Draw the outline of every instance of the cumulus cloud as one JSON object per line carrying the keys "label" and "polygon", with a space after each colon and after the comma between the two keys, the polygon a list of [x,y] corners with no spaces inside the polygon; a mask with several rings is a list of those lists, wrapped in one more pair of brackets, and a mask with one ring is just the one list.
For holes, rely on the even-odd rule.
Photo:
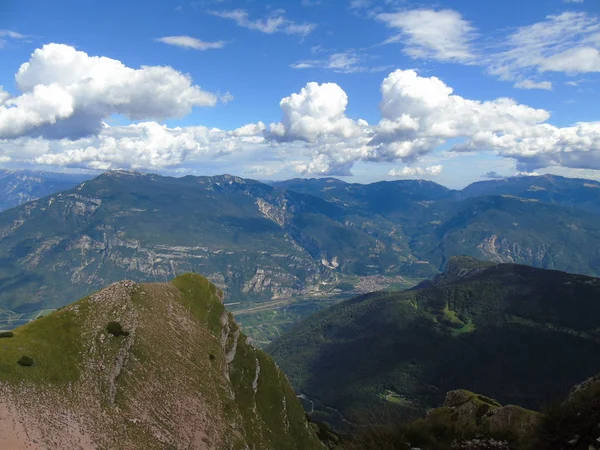
{"label": "cumulus cloud", "polygon": [[488,101],[470,100],[455,94],[452,88],[436,77],[423,77],[413,70],[396,70],[383,80],[381,87],[382,100],[380,104],[381,118],[379,123],[371,125],[364,121],[346,117],[347,95],[338,85],[310,83],[298,93],[285,98],[281,102],[283,117],[282,122],[269,125],[266,135],[268,140],[281,143],[301,141],[306,144],[298,149],[312,156],[311,162],[298,165],[299,172],[320,174],[348,174],[356,161],[388,162],[400,161],[412,163],[452,140],[460,142],[450,147],[455,151],[493,151],[503,156],[516,160],[518,169],[529,172],[550,165],[571,167],[600,168],[600,125],[596,123],[581,123],[571,127],[560,128],[547,123],[550,116],[548,111],[520,104],[509,98],[500,98]]}
{"label": "cumulus cloud", "polygon": [[142,122],[125,126],[111,127],[105,124],[99,134],[75,140],[63,139],[50,141],[42,138],[21,138],[13,140],[0,140],[0,155],[38,164],[105,170],[110,169],[159,169],[176,168],[195,161],[203,157],[220,157],[262,144],[265,140],[261,135],[264,124],[249,125],[230,131],[200,126],[171,128],[154,122]]}
{"label": "cumulus cloud", "polygon": [[[51,45],[35,51],[28,63],[22,65],[15,79],[22,94],[11,96],[0,88],[0,157],[5,161],[96,169],[123,168],[129,169],[174,170],[209,166],[215,161],[229,161],[273,173],[279,166],[306,175],[349,175],[356,162],[401,162],[408,166],[393,171],[393,176],[435,176],[442,169],[437,166],[420,167],[415,162],[444,145],[453,153],[487,151],[516,161],[517,171],[530,172],[551,166],[600,170],[600,122],[584,122],[561,128],[550,124],[548,111],[527,106],[509,98],[481,101],[462,97],[439,78],[422,76],[414,70],[395,70],[381,82],[380,121],[370,124],[361,119],[348,116],[348,95],[335,83],[308,83],[303,88],[280,101],[281,121],[267,125],[258,121],[230,130],[193,126],[172,128],[143,118],[150,116],[173,116],[186,114],[194,106],[215,104],[216,96],[202,91],[186,76],[168,67],[129,68],[114,60],[89,56],[70,47]],[[124,114],[140,122],[125,126],[109,126],[102,120],[114,113]]]}
{"label": "cumulus cloud", "polygon": [[202,51],[212,49],[221,49],[226,45],[225,41],[215,41],[211,42],[203,41],[199,39],[193,37],[182,35],[184,36],[169,36],[158,38],[157,41],[170,45],[185,48],[198,50]]}
{"label": "cumulus cloud", "polygon": [[376,15],[377,19],[383,22],[389,27],[400,31],[400,33],[393,36],[385,42],[390,43],[403,43],[405,53],[414,58],[423,58],[455,62],[470,63],[475,59],[472,43],[477,34],[475,28],[456,11],[447,9],[438,11],[430,9],[417,9],[413,10],[391,13],[383,13]]}
{"label": "cumulus cloud", "polygon": [[214,16],[235,21],[238,26],[257,31],[267,34],[282,33],[290,35],[295,35],[306,36],[316,29],[316,24],[306,23],[298,23],[288,19],[285,16],[285,11],[280,9],[272,11],[269,16],[263,19],[250,20],[249,13],[243,9],[234,9],[236,10],[214,11],[209,11],[210,14]]}
{"label": "cumulus cloud", "polygon": [[11,95],[6,91],[5,91],[3,86],[1,84],[0,86],[0,106],[4,105],[9,98],[10,100]]}
{"label": "cumulus cloud", "polygon": [[552,83],[548,81],[536,81],[529,79],[523,79],[525,80],[520,80],[515,83],[513,87],[520,89],[528,89],[526,90],[534,89],[549,90],[550,92],[553,88]]}
{"label": "cumulus cloud", "polygon": [[281,123],[270,125],[269,134],[272,138],[279,141],[302,140],[308,142],[313,142],[323,138],[334,138],[349,139],[362,133],[361,124],[346,117],[345,113],[348,102],[348,96],[341,87],[334,83],[327,83],[319,84],[315,82],[310,82],[298,92],[291,95],[281,100],[280,104],[283,114],[283,118]]}
{"label": "cumulus cloud", "polygon": [[407,166],[400,169],[392,169],[388,172],[390,176],[399,177],[413,177],[432,176],[436,176],[441,173],[443,169],[443,165],[432,165],[434,166],[422,167],[411,167]]}
{"label": "cumulus cloud", "polygon": [[217,100],[216,96],[192,84],[190,77],[169,67],[157,66],[144,66],[139,69],[130,68],[118,61],[110,58],[90,56],[69,46],[60,44],[49,44],[34,51],[29,61],[21,65],[15,78],[20,94],[6,99],[0,108],[0,138],[13,138],[25,135],[46,137],[52,139],[65,137],[76,138],[97,133],[101,129],[102,119],[114,114],[122,114],[133,120],[160,119],[185,116],[196,106],[214,106]]}
{"label": "cumulus cloud", "polygon": [[534,170],[550,166],[560,166],[573,168],[600,169],[600,122],[582,122],[573,126],[560,128],[546,123],[524,129],[514,133],[499,135],[487,132],[480,132],[475,134],[468,143],[463,145],[461,149],[472,151],[493,150],[504,156],[514,158],[517,162],[517,169],[526,172],[533,172]]}
{"label": "cumulus cloud", "polygon": [[423,154],[428,153],[448,140],[454,138],[472,136],[484,129],[495,135],[518,131],[545,121],[550,117],[547,111],[518,104],[512,99],[504,98],[483,102],[467,99],[453,94],[453,89],[436,77],[421,77],[413,70],[397,70],[386,77],[381,86],[382,100],[380,107],[383,117],[370,144],[375,147],[374,158],[388,160],[402,159],[408,163]]}

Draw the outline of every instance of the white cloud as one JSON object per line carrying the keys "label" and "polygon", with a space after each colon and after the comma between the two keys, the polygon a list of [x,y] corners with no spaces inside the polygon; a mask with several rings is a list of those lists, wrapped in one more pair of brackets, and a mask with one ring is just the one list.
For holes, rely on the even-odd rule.
{"label": "white cloud", "polygon": [[26,38],[26,36],[12,30],[0,29],[0,49],[6,46],[7,42],[8,39],[17,40],[22,40]]}
{"label": "white cloud", "polygon": [[385,41],[389,43],[403,43],[405,53],[414,58],[434,59],[440,61],[471,63],[475,57],[473,50],[473,41],[476,35],[475,28],[456,11],[447,9],[438,11],[427,9],[419,9],[400,12],[377,14],[377,19],[385,23],[388,27],[399,30],[401,32]]}
{"label": "white cloud", "polygon": [[6,91],[5,91],[3,86],[1,84],[0,87],[0,106],[1,106],[6,103],[7,100],[11,98],[11,95]]}
{"label": "white cloud", "polygon": [[119,61],[104,57],[94,57],[67,45],[49,44],[34,51],[29,61],[21,66],[15,78],[21,94],[10,98],[0,107],[0,138],[12,138],[24,135],[40,135],[50,138],[70,137],[75,138],[96,133],[101,129],[101,120],[113,114],[123,114],[134,120],[153,118],[161,119],[186,116],[195,106],[214,106],[217,100],[216,96],[192,84],[190,77],[169,67],[159,66],[143,66],[139,69],[129,68]]}
{"label": "white cloud", "polygon": [[389,175],[395,177],[410,177],[435,176],[440,175],[444,167],[441,165],[432,165],[434,166],[420,167],[410,167],[406,166],[401,169],[392,169],[389,171]]}
{"label": "white cloud", "polygon": [[247,11],[243,9],[234,9],[236,10],[218,11],[209,11],[210,14],[217,17],[228,19],[235,21],[237,25],[252,30],[259,31],[266,34],[281,33],[292,35],[298,35],[305,36],[309,34],[316,28],[316,24],[306,23],[300,24],[285,18],[285,11],[280,9],[272,11],[269,16],[264,19],[251,20]]}
{"label": "white cloud", "polygon": [[234,100],[236,98],[228,91],[221,95],[219,95],[219,101],[224,104],[228,103]]}
{"label": "white cloud", "polygon": [[203,158],[214,159],[265,143],[261,134],[264,124],[248,125],[232,131],[228,131],[200,126],[180,128],[172,128],[153,122],[143,122],[126,126],[111,127],[105,124],[97,135],[74,140],[62,139],[49,141],[42,138],[30,138],[24,137],[12,140],[0,140],[0,155],[24,162],[47,165],[106,170],[111,169],[172,169],[196,162]]}
{"label": "white cloud", "polygon": [[6,37],[14,39],[23,39],[26,37],[25,36],[21,34],[14,31],[4,29],[0,29],[0,37]]}
{"label": "white cloud", "polygon": [[350,9],[360,9],[365,8],[371,5],[371,0],[351,0],[349,6]]}
{"label": "white cloud", "polygon": [[489,56],[484,62],[489,65],[489,71],[503,79],[509,80],[521,77],[531,72],[562,72],[572,74],[600,71],[600,22],[597,16],[591,16],[584,12],[565,12],[559,15],[549,15],[544,21],[521,27],[509,34],[502,44],[504,51]]}
{"label": "white cloud", "polygon": [[570,49],[558,54],[550,56],[541,63],[539,68],[541,72],[552,71],[556,72],[575,73],[600,72],[600,50],[590,47],[580,47]]}
{"label": "white cloud", "polygon": [[536,81],[529,79],[523,79],[525,80],[520,80],[515,83],[513,87],[520,89],[528,89],[526,90],[534,89],[549,90],[550,92],[553,88],[552,83],[548,81]]}
{"label": "white cloud", "polygon": [[458,12],[453,10],[414,9],[391,13],[380,13],[374,17],[399,33],[387,39],[384,43],[400,43],[407,55],[415,58],[484,66],[490,74],[498,76],[502,80],[514,81],[517,88],[550,90],[550,81],[534,82],[537,74],[551,72],[574,74],[600,72],[600,17],[584,12],[567,11],[560,14],[547,16],[543,21],[517,28],[510,32],[500,31],[494,39],[494,45],[478,38],[476,28]]}
{"label": "white cloud", "polygon": [[381,84],[382,100],[380,107],[383,119],[376,128],[376,132],[371,144],[375,149],[373,156],[378,159],[392,160],[399,159],[409,162],[423,154],[428,153],[449,139],[461,137],[469,137],[483,130],[493,133],[502,133],[515,132],[542,122],[548,119],[549,115],[546,111],[518,104],[512,99],[504,98],[483,102],[466,99],[452,93],[452,89],[436,77],[420,77],[414,70],[397,70],[389,75]]}
{"label": "white cloud", "polygon": [[26,163],[96,169],[121,168],[185,171],[194,168],[228,164],[273,174],[280,168],[287,173],[349,175],[355,163],[401,162],[409,166],[395,171],[396,176],[432,176],[438,173],[438,160],[427,158],[423,168],[412,164],[444,145],[455,153],[488,151],[516,161],[517,170],[530,172],[550,166],[600,170],[600,122],[585,122],[562,128],[549,124],[549,111],[526,106],[508,98],[481,101],[464,98],[438,78],[420,76],[415,70],[395,70],[381,82],[380,122],[371,124],[347,115],[348,95],[335,83],[308,83],[303,88],[281,100],[282,120],[276,124],[251,123],[232,130],[194,126],[171,128],[150,120],[126,126],[109,126],[101,121],[114,113],[126,114],[136,121],[154,115],[170,116],[186,114],[194,106],[215,104],[216,96],[202,91],[186,76],[170,68],[158,67],[128,68],[118,61],[89,56],[70,47],[53,44],[36,51],[15,77],[21,94],[11,97],[0,88],[0,158],[15,164]]}
{"label": "white cloud", "polygon": [[203,41],[193,37],[187,36],[167,36],[156,39],[158,41],[170,45],[186,48],[204,51],[204,50],[215,49],[221,49],[226,45],[225,41],[215,41],[211,42]]}
{"label": "white cloud", "polygon": [[327,83],[319,84],[311,81],[301,91],[281,100],[280,105],[283,112],[283,121],[279,124],[272,124],[269,129],[270,135],[273,139],[280,141],[302,140],[308,142],[315,142],[321,138],[351,138],[362,133],[359,124],[345,116],[348,98],[345,92],[336,83]]}
{"label": "white cloud", "polygon": [[580,4],[584,2],[584,0],[563,0],[564,3],[567,3]]}
{"label": "white cloud", "polygon": [[325,59],[319,60],[307,60],[292,64],[290,67],[296,69],[319,68],[341,73],[348,73],[363,72],[369,70],[369,69],[361,64],[362,62],[361,57],[351,50],[346,52],[334,53],[330,55]]}

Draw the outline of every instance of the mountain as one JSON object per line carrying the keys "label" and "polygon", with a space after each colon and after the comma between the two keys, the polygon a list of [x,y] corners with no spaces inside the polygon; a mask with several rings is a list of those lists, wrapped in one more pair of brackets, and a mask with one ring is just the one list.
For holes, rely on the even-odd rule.
{"label": "mountain", "polygon": [[74,189],[38,200],[0,214],[0,306],[20,314],[58,307],[108,283],[129,277],[145,281],[163,281],[181,273],[195,270],[204,273],[225,291],[229,302],[245,302],[304,295],[316,295],[333,290],[345,275],[366,276],[388,273],[393,276],[411,263],[405,237],[389,222],[375,223],[372,218],[312,196],[280,190],[262,183],[230,176],[174,178],[127,172],[111,172],[79,185]]}
{"label": "mountain", "polygon": [[141,281],[165,281],[187,271],[199,271],[224,290],[228,302],[257,345],[265,345],[300,319],[342,298],[382,289],[405,289],[443,270],[449,259],[458,254],[499,262],[523,264],[590,275],[600,275],[600,216],[569,203],[549,202],[507,194],[458,198],[458,193],[432,182],[412,180],[373,183],[369,185],[350,184],[334,179],[291,180],[272,185],[232,176],[174,178],[133,172],[112,171],[72,188],[0,213],[0,328],[11,328],[123,278],[134,278]]}
{"label": "mountain", "polygon": [[449,259],[446,273],[407,291],[373,293],[345,301],[313,315],[268,346],[267,350],[290,378],[296,390],[314,405],[317,419],[327,415],[327,420],[362,421],[390,408],[405,416],[417,414],[441,403],[445,392],[459,388],[486,393],[502,402],[536,409],[565,394],[571,385],[600,371],[600,363],[596,356],[600,350],[600,329],[595,318],[600,312],[600,279],[519,265],[482,263],[466,257]]}
{"label": "mountain", "polygon": [[354,435],[343,440],[342,450],[391,450],[417,448],[424,450],[532,450],[562,450],[566,449],[593,450],[600,448],[600,376],[595,376],[575,386],[565,399],[537,412],[512,405],[503,406],[494,400],[482,395],[463,390],[448,391],[442,406],[428,411],[426,416],[409,423],[398,423],[393,421],[359,429]]}
{"label": "mountain", "polygon": [[538,430],[545,419],[544,415],[513,405],[503,406],[496,401],[485,396],[464,390],[455,390],[447,393],[443,405],[429,411],[426,416],[409,423],[389,423],[368,427],[355,433],[343,446],[344,450],[389,450],[419,448],[425,450],[451,450],[455,449],[472,450],[521,450],[532,449],[541,450],[547,448],[538,437]]}
{"label": "mountain", "polygon": [[0,211],[8,209],[36,199],[62,191],[70,189],[82,182],[93,177],[90,175],[80,175],[46,172],[27,171],[23,170],[17,171],[0,170]]}
{"label": "mountain", "polygon": [[600,211],[600,182],[572,179],[551,175],[536,177],[519,177],[475,183],[460,191],[453,191],[434,183],[421,180],[404,180],[367,184],[350,184],[334,179],[298,179],[275,183],[279,187],[316,196],[348,208],[353,208],[391,222],[409,239],[408,245],[412,257],[442,269],[449,258],[461,254],[492,261],[525,264],[548,269],[555,269],[591,275],[600,275],[600,262],[597,251],[587,247],[592,242],[598,242],[600,218],[596,213]]}
{"label": "mountain", "polygon": [[13,449],[42,448],[205,449],[317,449],[322,447],[312,427],[307,423],[301,406],[285,376],[265,353],[252,347],[222,304],[222,293],[204,278],[194,274],[187,274],[165,283],[141,284],[130,281],[119,282],[86,298],[14,330],[14,336],[0,337],[0,447]]}
{"label": "mountain", "polygon": [[473,183],[456,194],[459,199],[493,195],[507,195],[536,200],[541,202],[550,203],[573,207],[598,214],[600,210],[600,183],[592,180],[569,178],[553,175],[512,177],[496,180],[490,180]]}

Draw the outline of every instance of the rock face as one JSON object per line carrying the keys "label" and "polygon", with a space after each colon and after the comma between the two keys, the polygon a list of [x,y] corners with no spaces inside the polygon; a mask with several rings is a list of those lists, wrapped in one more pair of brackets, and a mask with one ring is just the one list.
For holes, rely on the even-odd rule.
{"label": "rock face", "polygon": [[[321,445],[305,418],[302,408],[285,376],[267,355],[249,345],[230,314],[223,308],[221,291],[202,277],[188,273],[168,283],[140,284],[129,281],[117,283],[89,297],[15,330],[14,337],[0,340],[0,448],[21,449],[74,448],[95,449],[319,449]],[[108,322],[118,322],[126,333],[116,336],[107,331]],[[29,367],[20,366],[16,362],[22,354],[31,357],[35,363]]]}
{"label": "rock face", "polygon": [[541,427],[539,435],[539,447],[552,450],[565,449],[588,450],[600,450],[600,374],[574,387],[565,401],[548,409]]}
{"label": "rock face", "polygon": [[[464,390],[456,390],[448,392],[442,408],[430,412],[430,414],[449,414],[452,422],[474,424],[476,429],[493,436],[510,435],[520,439],[529,436],[539,423],[540,417],[536,412],[512,405],[503,406],[493,399]],[[471,448],[469,447],[457,447],[461,448]]]}

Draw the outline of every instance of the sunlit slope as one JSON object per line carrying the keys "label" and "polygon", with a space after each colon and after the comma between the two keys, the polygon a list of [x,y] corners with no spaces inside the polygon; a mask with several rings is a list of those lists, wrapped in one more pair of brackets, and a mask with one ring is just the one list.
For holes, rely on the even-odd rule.
{"label": "sunlit slope", "polygon": [[[0,430],[0,448],[23,448],[30,444],[42,448],[96,448],[163,449],[214,448],[299,449],[321,448],[285,376],[266,354],[250,346],[221,301],[222,292],[200,275],[186,274],[167,283],[139,284],[129,281],[119,282],[91,296],[15,330],[13,337],[0,338]],[[110,322],[118,322],[125,333],[116,337],[106,330]],[[16,362],[24,355],[33,359],[33,366],[22,366]]]}

